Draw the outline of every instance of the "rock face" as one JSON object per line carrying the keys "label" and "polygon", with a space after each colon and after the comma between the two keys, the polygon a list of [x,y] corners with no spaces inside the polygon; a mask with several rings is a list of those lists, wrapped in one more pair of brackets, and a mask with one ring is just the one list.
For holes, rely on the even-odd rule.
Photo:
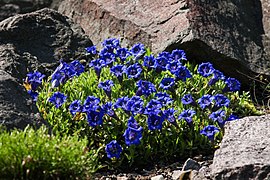
{"label": "rock face", "polygon": [[213,162],[212,167],[212,179],[232,179],[236,180],[257,179],[270,179],[270,133],[269,129],[270,125],[270,115],[265,116],[255,117],[247,117],[237,121],[233,121],[226,124],[225,129],[225,135],[222,141],[220,148],[215,153]]}
{"label": "rock face", "polygon": [[0,22],[0,107],[0,122],[10,128],[15,127],[20,128],[24,128],[26,124],[35,124],[35,122],[39,120],[38,116],[30,116],[37,113],[37,108],[31,107],[27,103],[30,97],[21,85],[26,76],[27,72],[37,70],[49,75],[58,64],[58,59],[63,58],[67,61],[78,52],[83,51],[85,47],[93,45],[92,43],[84,33],[81,28],[74,24],[66,17],[51,9],[43,9],[32,13],[13,16]]}
{"label": "rock face", "polygon": [[198,0],[146,0],[142,1],[116,0],[63,0],[59,7],[59,11],[73,19],[77,23],[79,23],[96,45],[108,37],[123,37],[126,44],[131,45],[138,42],[144,43],[156,53],[163,51],[170,51],[176,48],[180,48],[186,50],[189,60],[202,61],[212,61],[217,68],[223,71],[227,75],[236,77],[245,84],[250,84],[249,77],[255,77],[259,72],[269,77],[269,71],[266,70],[270,67],[270,47],[269,34],[270,20],[269,22],[270,13],[269,9],[270,3],[268,0],[249,0],[243,1],[221,0],[212,1]]}

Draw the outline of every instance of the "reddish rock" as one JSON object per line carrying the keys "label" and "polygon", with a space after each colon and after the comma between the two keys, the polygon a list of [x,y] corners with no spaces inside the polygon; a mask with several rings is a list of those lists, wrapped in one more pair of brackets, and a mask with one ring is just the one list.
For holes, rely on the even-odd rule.
{"label": "reddish rock", "polygon": [[269,45],[269,10],[270,2],[266,0],[247,0],[243,1],[221,0],[212,1],[204,0],[146,0],[142,1],[134,0],[65,0],[60,4],[59,11],[73,19],[77,23],[79,23],[96,45],[108,37],[118,37],[123,38],[124,44],[131,45],[138,42],[142,42],[152,49],[156,53],[166,50],[167,51],[177,48],[181,48],[187,51],[188,59],[198,61],[212,61],[217,68],[225,72],[225,74],[236,77],[246,84],[250,84],[249,77],[254,77],[259,73],[270,75],[267,70],[270,66]]}

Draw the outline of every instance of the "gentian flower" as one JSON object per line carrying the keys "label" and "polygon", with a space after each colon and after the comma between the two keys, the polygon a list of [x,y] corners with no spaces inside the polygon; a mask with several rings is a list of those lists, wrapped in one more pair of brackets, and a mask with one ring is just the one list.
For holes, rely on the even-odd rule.
{"label": "gentian flower", "polygon": [[217,109],[224,106],[227,107],[229,106],[230,102],[230,101],[227,97],[222,94],[218,94],[214,96],[211,98],[215,101],[214,108],[212,109]]}
{"label": "gentian flower", "polygon": [[94,96],[88,96],[84,102],[83,106],[83,110],[82,110],[83,112],[94,111],[98,110],[100,108],[99,103],[100,103],[100,99]]}
{"label": "gentian flower", "polygon": [[225,77],[222,72],[221,72],[218,70],[214,70],[213,72],[213,76],[210,80],[208,84],[209,85],[213,85],[219,80],[224,80],[225,78]]}
{"label": "gentian flower", "polygon": [[92,55],[96,55],[97,53],[97,51],[96,46],[89,46],[91,47],[86,47],[85,49],[87,52],[88,53]]}
{"label": "gentian flower", "polygon": [[182,64],[180,62],[176,61],[171,61],[167,63],[166,68],[166,69],[172,73],[173,74],[177,73],[178,69],[178,66],[179,68]]}
{"label": "gentian flower", "polygon": [[95,59],[97,60],[92,60],[89,65],[89,67],[93,67],[98,78],[100,77],[101,70],[106,64],[104,60],[102,59]]}
{"label": "gentian flower", "polygon": [[112,117],[115,117],[116,115],[113,109],[113,103],[112,102],[108,102],[106,103],[102,106],[102,110],[103,110],[105,114],[107,114]]}
{"label": "gentian flower", "polygon": [[178,118],[180,119],[184,119],[188,124],[191,124],[193,122],[192,117],[197,113],[193,110],[189,109],[188,110],[184,110],[183,113],[182,111]]}
{"label": "gentian flower", "polygon": [[118,50],[117,48],[116,54],[117,58],[118,56],[122,62],[126,60],[130,55],[131,57],[131,54],[127,48],[119,48]]}
{"label": "gentian flower", "polygon": [[129,99],[127,96],[123,96],[125,97],[118,98],[115,103],[114,106],[114,108],[121,108],[125,111],[127,112],[128,110],[127,105],[127,101],[128,103]]}
{"label": "gentian flower", "polygon": [[70,104],[69,109],[69,110],[72,115],[73,116],[77,115],[75,114],[78,113],[82,112],[82,108],[81,101],[79,100],[75,100]]}
{"label": "gentian flower", "polygon": [[157,72],[164,71],[166,70],[166,66],[168,63],[168,59],[164,57],[157,57],[155,61],[154,68],[155,68]]}
{"label": "gentian flower", "polygon": [[158,130],[156,129],[161,130],[162,128],[162,124],[164,120],[164,116],[163,115],[161,116],[155,114],[152,114],[148,115],[147,124],[148,122],[148,129],[151,130]]}
{"label": "gentian flower", "polygon": [[212,100],[212,99],[211,95],[207,94],[205,95],[204,95],[198,100],[199,106],[203,109],[204,109],[211,106]]}
{"label": "gentian flower", "polygon": [[225,123],[224,118],[225,120],[226,114],[224,110],[217,110],[219,111],[212,112],[209,117],[211,119],[216,122],[218,122],[219,125],[222,129]]}
{"label": "gentian flower", "polygon": [[173,108],[169,108],[171,109],[164,110],[164,114],[165,118],[166,119],[171,123],[175,125],[176,125],[176,121],[175,116],[174,116],[177,111]]}
{"label": "gentian flower", "polygon": [[67,98],[68,97],[63,94],[64,93],[57,92],[56,92],[49,98],[49,102],[50,102],[55,105],[56,108],[58,108],[63,105],[64,101],[65,102]]}
{"label": "gentian flower", "polygon": [[127,126],[135,129],[139,129],[140,127],[136,120],[135,120],[134,116],[132,116],[128,119],[128,123]]}
{"label": "gentian flower", "polygon": [[140,75],[142,71],[142,69],[138,63],[136,63],[134,64],[129,66],[125,71],[126,75],[127,73],[128,78],[138,78]]}
{"label": "gentian flower", "polygon": [[103,89],[108,97],[111,98],[111,88],[114,84],[112,80],[107,80],[104,82],[100,82],[98,86],[98,87]]}
{"label": "gentian flower", "polygon": [[208,76],[212,75],[215,69],[214,69],[212,64],[208,62],[207,63],[203,63],[199,65],[198,69],[198,73],[204,77],[208,77]]}
{"label": "gentian flower", "polygon": [[101,57],[100,55],[100,59],[104,61],[106,66],[112,67],[110,66],[112,66],[114,61],[115,61],[115,55],[111,53],[104,53]]}
{"label": "gentian flower", "polygon": [[120,146],[116,140],[112,140],[111,142],[106,145],[105,150],[107,154],[107,157],[111,159],[114,158],[118,158],[116,159],[120,158],[120,155],[122,151],[122,149],[121,144]]}
{"label": "gentian flower", "polygon": [[27,76],[25,83],[31,85],[31,88],[27,89],[28,90],[36,91],[38,87],[42,84],[42,79],[46,76],[37,71],[36,71],[32,73],[28,73]]}
{"label": "gentian flower", "polygon": [[177,49],[173,50],[170,57],[173,61],[177,61],[180,62],[182,60],[187,60],[185,52],[182,50]]}
{"label": "gentian flower", "polygon": [[89,111],[85,114],[87,114],[87,119],[88,123],[91,127],[95,127],[99,125],[102,125],[103,124],[103,120],[104,112],[102,111]]}
{"label": "gentian flower", "polygon": [[31,97],[33,100],[34,101],[36,102],[38,98],[38,94],[39,96],[38,92],[36,92],[32,90],[28,90],[27,92]]}
{"label": "gentian flower", "polygon": [[128,100],[126,106],[126,108],[127,110],[132,112],[133,114],[138,113],[140,114],[144,112],[144,106],[143,108],[144,103],[142,99],[138,96],[134,96]]}
{"label": "gentian flower", "polygon": [[171,55],[169,52],[164,51],[160,53],[159,52],[158,57],[162,57],[166,59],[167,59],[167,61],[170,59]]}
{"label": "gentian flower", "polygon": [[192,105],[196,105],[196,104],[191,94],[188,94],[184,95],[182,99],[181,98],[182,104],[186,105],[191,104]]}
{"label": "gentian flower", "polygon": [[125,137],[125,141],[126,145],[130,146],[133,145],[139,145],[142,138],[142,134],[143,128],[140,126],[137,128],[128,127],[125,131],[123,135]]}
{"label": "gentian flower", "polygon": [[173,100],[170,96],[170,95],[164,92],[165,93],[161,92],[159,92],[155,94],[156,100],[160,102],[162,106],[163,105],[167,105],[173,102]]}
{"label": "gentian flower", "polygon": [[165,90],[168,90],[172,89],[175,84],[175,79],[173,78],[163,78],[160,84],[160,87]]}
{"label": "gentian flower", "polygon": [[83,65],[77,60],[75,60],[70,63],[71,68],[75,70],[75,75],[78,76],[83,73],[85,69]]}
{"label": "gentian flower", "polygon": [[148,81],[140,80],[136,83],[136,84],[138,88],[138,92],[137,90],[136,95],[140,96],[143,95],[148,96],[157,91],[156,90],[156,89],[154,84]]}
{"label": "gentian flower", "polygon": [[238,119],[240,118],[237,116],[232,114],[230,115],[229,116],[226,120],[227,121],[239,120]]}
{"label": "gentian flower", "polygon": [[154,56],[152,55],[148,56],[145,56],[144,59],[143,66],[147,67],[149,69],[153,69],[155,66],[155,62],[156,60]]}
{"label": "gentian flower", "polygon": [[207,136],[208,139],[212,141],[214,141],[214,136],[218,131],[219,133],[219,129],[215,126],[213,125],[209,125],[205,127],[204,126],[203,130],[200,131],[200,134]]}
{"label": "gentian flower", "polygon": [[118,49],[120,47],[120,43],[119,39],[114,38],[111,38],[107,39],[102,42],[102,46],[110,49]]}
{"label": "gentian flower", "polygon": [[227,78],[225,81],[226,86],[225,87],[223,90],[223,92],[230,92],[228,91],[235,92],[240,90],[241,83],[240,85],[240,83],[237,79],[233,78]]}
{"label": "gentian flower", "polygon": [[135,58],[135,60],[139,59],[143,54],[144,56],[144,54],[146,51],[144,45],[140,43],[137,43],[139,44],[135,44],[131,49],[131,52]]}
{"label": "gentian flower", "polygon": [[158,114],[162,111],[160,110],[162,107],[162,105],[160,101],[153,99],[151,99],[149,103],[146,105],[144,114]]}
{"label": "gentian flower", "polygon": [[123,72],[125,72],[126,68],[126,66],[122,65],[117,65],[113,66],[110,70],[112,74],[113,73],[117,78],[120,83],[122,82],[123,78]]}
{"label": "gentian flower", "polygon": [[179,66],[177,70],[177,72],[176,70],[173,74],[176,76],[176,80],[183,80],[181,81],[185,82],[187,78],[191,78],[192,76],[189,70],[184,66]]}

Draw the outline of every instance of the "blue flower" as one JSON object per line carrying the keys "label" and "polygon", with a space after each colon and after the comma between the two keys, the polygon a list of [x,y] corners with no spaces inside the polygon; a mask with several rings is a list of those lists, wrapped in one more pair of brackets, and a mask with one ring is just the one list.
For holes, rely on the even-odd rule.
{"label": "blue flower", "polygon": [[120,43],[119,39],[114,38],[111,38],[107,39],[102,42],[102,46],[110,49],[116,49],[120,47]]}
{"label": "blue flower", "polygon": [[106,67],[106,64],[104,60],[102,59],[95,59],[97,60],[92,60],[89,65],[89,67],[93,67],[98,78],[99,78],[101,71],[101,70],[105,65]]}
{"label": "blue flower", "polygon": [[122,65],[116,65],[114,66],[110,69],[111,73],[112,73],[116,76],[120,83],[122,82],[123,78],[123,73],[125,72],[126,68],[126,66]]}
{"label": "blue flower", "polygon": [[160,84],[160,87],[165,90],[168,90],[172,89],[175,84],[175,79],[173,78],[163,78]]}
{"label": "blue flower", "polygon": [[208,62],[207,63],[203,63],[199,65],[198,69],[198,73],[204,77],[208,77],[208,76],[212,75],[215,69],[214,69],[212,64]]}
{"label": "blue flower", "polygon": [[116,116],[115,115],[115,113],[113,109],[113,103],[112,102],[108,102],[106,103],[102,106],[102,110],[103,110],[105,114],[107,114],[112,117]]}
{"label": "blue flower", "polygon": [[174,61],[179,61],[180,62],[182,60],[187,60],[185,52],[182,50],[176,49],[172,51],[170,58]]}
{"label": "blue flower", "polygon": [[95,127],[99,125],[102,125],[103,124],[103,120],[104,112],[102,111],[94,111],[90,110],[92,111],[87,111],[87,119],[88,123],[91,127]]}
{"label": "blue flower", "polygon": [[180,119],[184,119],[188,124],[191,124],[193,122],[192,117],[197,113],[193,110],[189,109],[188,110],[184,110],[183,113],[182,111],[178,118]]}
{"label": "blue flower", "polygon": [[77,60],[75,60],[70,63],[71,68],[75,70],[75,75],[78,76],[83,73],[85,69],[83,65]]}
{"label": "blue flower", "polygon": [[158,114],[162,111],[160,110],[162,107],[162,105],[160,101],[153,99],[151,99],[148,104],[147,104],[145,108],[145,112],[143,113],[148,114]]}
{"label": "blue flower", "polygon": [[137,44],[136,44],[131,48],[131,52],[135,58],[136,60],[142,56],[146,51],[144,45],[140,43]]}
{"label": "blue flower", "polygon": [[[42,79],[46,76],[37,71],[36,71],[32,73],[28,73],[27,76],[25,83],[28,84],[32,85],[31,86],[31,90],[34,91],[36,91],[38,87],[42,84]],[[26,89],[29,90],[30,90],[30,89]]]}
{"label": "blue flower", "polygon": [[181,64],[181,63],[177,61],[171,61],[167,63],[166,68],[166,69],[172,73],[173,74],[177,73],[178,69],[179,66],[180,68]]}
{"label": "blue flower", "polygon": [[230,115],[229,116],[226,120],[227,121],[239,120],[238,119],[240,118],[237,116],[232,114]]}
{"label": "blue flower", "polygon": [[133,145],[139,145],[142,138],[142,134],[143,128],[140,126],[137,128],[128,127],[125,131],[123,135],[125,137],[125,141],[126,145],[130,146]]}
{"label": "blue flower", "polygon": [[127,48],[119,48],[118,50],[117,48],[116,55],[116,56],[120,58],[121,61],[125,61],[130,55],[131,57],[131,54]]}
{"label": "blue flower", "polygon": [[115,61],[115,55],[111,53],[104,53],[104,55],[103,53],[101,57],[100,55],[100,59],[104,61],[106,63],[104,64],[110,67],[112,66],[114,61]]}
{"label": "blue flower", "polygon": [[159,52],[158,57],[162,57],[166,59],[167,59],[167,61],[170,59],[171,55],[169,52],[164,51],[160,53]]}
{"label": "blue flower", "polygon": [[187,78],[191,78],[192,76],[189,70],[184,66],[179,66],[177,70],[177,72],[176,70],[173,74],[176,76],[177,80],[183,80],[181,81],[185,82]]}
{"label": "blue flower", "polygon": [[89,46],[91,47],[87,47],[84,49],[88,52],[87,53],[94,55],[98,54],[97,53],[97,51],[96,46]]}
{"label": "blue flower", "polygon": [[99,108],[100,99],[94,96],[88,96],[84,102],[83,107],[83,112],[94,111],[98,110],[100,107]]}
{"label": "blue flower", "polygon": [[31,97],[33,100],[34,101],[36,102],[38,98],[38,94],[39,96],[38,92],[36,92],[32,90],[28,90],[27,92]]}
{"label": "blue flower", "polygon": [[199,106],[203,109],[204,109],[211,106],[212,100],[212,99],[211,95],[207,94],[205,95],[204,95],[198,100]]}
{"label": "blue flower", "polygon": [[145,56],[144,59],[143,66],[144,66],[150,69],[154,68],[155,66],[156,59],[154,59],[156,58],[152,55],[148,56]]}
{"label": "blue flower", "polygon": [[156,89],[154,84],[148,81],[140,80],[136,83],[136,84],[138,88],[138,92],[137,90],[136,95],[140,96],[143,95],[148,96],[157,91],[156,90]]}
{"label": "blue flower", "polygon": [[175,124],[176,122],[176,120],[175,116],[174,116],[177,111],[173,108],[169,108],[171,109],[164,110],[164,115],[166,120],[167,119],[170,123]]}
{"label": "blue flower", "polygon": [[121,144],[120,146],[116,140],[112,140],[111,142],[106,145],[105,150],[107,154],[107,157],[111,159],[114,158],[118,158],[116,159],[120,158],[120,155],[122,151],[122,149]]}
{"label": "blue flower", "polygon": [[230,102],[230,101],[227,97],[222,94],[218,94],[214,96],[211,98],[215,101],[214,108],[215,109],[217,109],[224,106],[227,107],[229,106]]}
{"label": "blue flower", "polygon": [[167,70],[166,69],[166,66],[168,62],[168,59],[164,57],[157,57],[155,61],[154,67],[158,72],[163,71]]}
{"label": "blue flower", "polygon": [[209,85],[213,85],[219,80],[224,80],[225,78],[225,77],[222,72],[221,72],[218,70],[214,70],[213,72],[213,76],[210,80],[208,84]]}
{"label": "blue flower", "polygon": [[136,63],[134,64],[129,66],[125,71],[126,75],[127,73],[128,78],[138,78],[140,75],[142,71],[142,69],[138,63]]}
{"label": "blue flower", "polygon": [[144,103],[142,99],[138,96],[134,96],[128,100],[126,106],[126,110],[131,111],[134,115],[134,113],[138,113],[140,114],[144,112],[144,106],[143,108]]}
{"label": "blue flower", "polygon": [[75,100],[70,104],[69,109],[69,110],[73,117],[76,113],[78,113],[82,112],[82,108],[81,101],[79,100]]}
{"label": "blue flower", "polygon": [[148,129],[151,130],[161,130],[162,128],[162,124],[164,120],[164,116],[163,115],[161,116],[155,114],[152,114],[148,115],[147,124],[148,122]]}
{"label": "blue flower", "polygon": [[129,98],[127,96],[123,96],[125,97],[118,98],[115,103],[114,106],[114,108],[118,109],[116,108],[121,108],[126,111],[128,111],[127,108],[128,110],[127,105],[128,100],[129,102]]}
{"label": "blue flower", "polygon": [[184,95],[182,99],[181,98],[182,104],[186,105],[191,104],[192,105],[196,105],[196,104],[191,94],[188,94]]}
{"label": "blue flower", "polygon": [[219,129],[215,126],[213,125],[209,125],[205,127],[204,126],[203,130],[200,131],[200,134],[207,136],[208,139],[212,141],[214,141],[214,136],[218,131],[219,133]]}
{"label": "blue flower", "polygon": [[100,82],[98,86],[98,87],[103,89],[108,97],[111,98],[111,88],[114,84],[112,80],[107,80],[104,82]]}
{"label": "blue flower", "polygon": [[219,125],[222,129],[225,123],[224,119],[226,118],[226,112],[223,110],[217,110],[219,111],[212,112],[209,117],[211,119],[216,122],[218,122]]}
{"label": "blue flower", "polygon": [[58,108],[63,105],[64,101],[65,102],[67,98],[68,97],[63,94],[64,93],[57,92],[56,92],[49,98],[49,102],[50,102],[55,105],[56,108]]}
{"label": "blue flower", "polygon": [[173,102],[173,100],[170,96],[170,95],[164,92],[165,93],[161,92],[159,92],[155,94],[156,100],[158,101],[163,105],[167,105]]}
{"label": "blue flower", "polygon": [[226,86],[225,87],[223,90],[223,92],[230,92],[228,91],[235,92],[240,90],[241,83],[240,85],[240,83],[237,79],[233,78],[227,78],[225,81]]}
{"label": "blue flower", "polygon": [[128,123],[127,126],[135,129],[139,129],[140,127],[136,120],[135,120],[134,116],[132,116],[128,119]]}

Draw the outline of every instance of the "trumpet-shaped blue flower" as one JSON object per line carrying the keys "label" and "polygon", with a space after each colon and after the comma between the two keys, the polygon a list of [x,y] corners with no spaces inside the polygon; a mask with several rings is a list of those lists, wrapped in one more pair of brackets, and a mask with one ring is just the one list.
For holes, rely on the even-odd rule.
{"label": "trumpet-shaped blue flower", "polygon": [[173,108],[169,108],[171,109],[164,110],[164,115],[166,120],[167,119],[170,123],[175,124],[176,122],[175,114],[177,111]]}
{"label": "trumpet-shaped blue flower", "polygon": [[182,64],[180,62],[176,61],[171,61],[167,63],[166,68],[166,69],[172,73],[173,74],[177,73],[178,69],[178,66],[179,68]]}
{"label": "trumpet-shaped blue flower", "polygon": [[50,102],[55,105],[56,108],[58,108],[63,105],[64,101],[65,102],[67,98],[68,97],[64,95],[64,94],[60,92],[56,92],[49,98],[49,102]]}
{"label": "trumpet-shaped blue flower", "polygon": [[197,113],[193,110],[189,109],[188,110],[184,110],[183,113],[182,111],[178,118],[181,120],[182,119],[183,119],[189,124],[191,124],[193,122],[192,117]]}
{"label": "trumpet-shaped blue flower", "polygon": [[179,61],[180,62],[182,60],[187,60],[185,52],[182,50],[176,49],[172,51],[170,58],[174,61]]}
{"label": "trumpet-shaped blue flower", "polygon": [[162,128],[162,124],[164,121],[165,120],[163,115],[160,116],[155,114],[152,114],[148,115],[147,124],[148,122],[148,129],[151,130],[161,130]]}
{"label": "trumpet-shaped blue flower", "polygon": [[163,78],[160,84],[160,87],[165,90],[167,90],[172,89],[175,84],[175,79],[173,78]]}
{"label": "trumpet-shaped blue flower", "polygon": [[96,55],[97,53],[97,51],[96,46],[89,46],[91,47],[86,47],[85,49],[87,52],[88,53],[92,55]]}
{"label": "trumpet-shaped blue flower", "polygon": [[182,104],[186,105],[191,104],[192,105],[196,105],[195,101],[191,94],[188,94],[184,95],[182,99],[181,98]]}
{"label": "trumpet-shaped blue flower", "polygon": [[82,112],[82,108],[81,101],[79,100],[75,100],[70,104],[69,109],[69,110],[73,117],[76,113]]}
{"label": "trumpet-shaped blue flower", "polygon": [[225,87],[223,91],[226,92],[230,92],[228,91],[235,92],[240,90],[241,83],[240,85],[240,83],[237,79],[233,78],[227,78],[225,81],[226,86]]}
{"label": "trumpet-shaped blue flower", "polygon": [[138,92],[137,90],[136,95],[140,96],[143,95],[148,96],[157,91],[156,90],[156,89],[154,84],[148,81],[140,80],[136,83],[136,84],[138,88]]}
{"label": "trumpet-shaped blue flower", "polygon": [[[31,90],[34,91],[36,91],[38,87],[42,84],[42,79],[46,76],[41,73],[37,71],[36,71],[32,73],[28,73],[27,76],[25,84],[26,83],[31,85]],[[29,90],[30,90],[30,89],[26,89]]]}
{"label": "trumpet-shaped blue flower", "polygon": [[120,155],[122,151],[122,147],[121,146],[116,140],[112,140],[111,142],[106,145],[105,150],[107,154],[107,157],[111,159],[114,158],[118,158],[116,159],[120,158]]}
{"label": "trumpet-shaped blue flower", "polygon": [[168,105],[169,104],[173,102],[173,100],[170,96],[170,95],[164,92],[159,92],[155,94],[156,100],[160,102],[162,106]]}
{"label": "trumpet-shaped blue flower", "polygon": [[178,71],[176,71],[173,73],[176,77],[177,80],[183,80],[181,81],[185,82],[187,78],[191,78],[192,76],[189,70],[184,66],[179,66],[177,70]]}
{"label": "trumpet-shaped blue flower", "polygon": [[75,60],[70,63],[71,68],[75,70],[75,75],[78,76],[84,72],[85,68],[78,60]]}
{"label": "trumpet-shaped blue flower", "polygon": [[126,66],[122,65],[116,65],[114,66],[110,69],[110,70],[112,74],[116,76],[119,82],[121,83],[123,79],[123,73],[125,72],[126,68]]}
{"label": "trumpet-shaped blue flower", "polygon": [[100,99],[94,96],[88,96],[85,100],[83,106],[83,112],[94,111],[98,110],[100,108],[99,103],[100,103]]}
{"label": "trumpet-shaped blue flower", "polygon": [[222,129],[225,123],[226,113],[224,110],[217,110],[219,111],[212,112],[209,117],[211,119],[214,121],[218,122],[219,125]]}
{"label": "trumpet-shaped blue flower", "polygon": [[120,48],[120,43],[119,39],[114,38],[111,38],[107,39],[102,42],[102,46],[110,49],[116,49]]}
{"label": "trumpet-shaped blue flower", "polygon": [[105,65],[111,67],[112,66],[114,61],[115,61],[115,55],[111,53],[104,53],[101,57],[100,55],[100,59],[102,59],[105,63]]}
{"label": "trumpet-shaped blue flower", "polygon": [[135,129],[139,129],[140,127],[136,120],[135,120],[134,116],[132,116],[128,119],[128,123],[127,126]]}
{"label": "trumpet-shaped blue flower", "polygon": [[222,72],[221,72],[218,70],[214,70],[213,72],[213,76],[210,80],[208,84],[209,85],[214,85],[217,81],[222,80],[226,79],[225,78],[225,77]]}
{"label": "trumpet-shaped blue flower", "polygon": [[134,113],[138,113],[140,114],[144,112],[144,106],[143,108],[144,103],[142,99],[138,96],[134,96],[128,100],[126,106],[128,111],[131,111],[134,115]]}
{"label": "trumpet-shaped blue flower", "polygon": [[103,124],[103,120],[104,112],[102,111],[89,111],[85,114],[87,114],[87,119],[88,123],[91,127],[95,127]]}
{"label": "trumpet-shaped blue flower", "polygon": [[203,63],[199,65],[198,69],[198,73],[204,77],[208,77],[208,76],[212,75],[215,69],[214,69],[212,64],[208,62],[207,63]]}
{"label": "trumpet-shaped blue flower", "polygon": [[142,136],[143,128],[140,126],[137,128],[128,127],[125,131],[123,135],[125,137],[125,141],[126,145],[130,146],[133,145],[139,145],[142,138]]}
{"label": "trumpet-shaped blue flower", "polygon": [[209,140],[214,141],[214,136],[218,131],[219,133],[219,129],[215,126],[213,125],[209,125],[205,127],[200,131],[200,134],[205,135]]}
{"label": "trumpet-shaped blue flower", "polygon": [[126,60],[130,55],[131,57],[131,55],[130,51],[126,48],[121,48],[117,49],[116,53],[116,57],[119,57],[122,62]]}
{"label": "trumpet-shaped blue flower", "polygon": [[144,45],[140,43],[137,44],[136,44],[131,48],[131,52],[135,58],[136,59],[140,58],[146,51]]}
{"label": "trumpet-shaped blue flower", "polygon": [[229,106],[230,102],[230,101],[227,97],[222,94],[218,94],[214,96],[211,98],[215,101],[214,108],[216,108],[216,109],[224,106],[227,107]]}
{"label": "trumpet-shaped blue flower", "polygon": [[162,105],[160,101],[153,99],[151,99],[148,104],[147,104],[145,108],[145,112],[143,113],[148,114],[158,114],[162,111],[160,110],[162,107]]}
{"label": "trumpet-shaped blue flower", "polygon": [[106,67],[106,64],[104,60],[102,59],[95,59],[97,60],[92,60],[89,65],[89,67],[93,67],[97,76],[99,77],[101,72],[101,70],[105,65]]}
{"label": "trumpet-shaped blue flower", "polygon": [[98,86],[98,87],[103,89],[108,97],[110,98],[111,96],[111,88],[114,84],[112,80],[107,80],[104,82],[100,82]]}
{"label": "trumpet-shaped blue flower", "polygon": [[31,97],[33,100],[34,101],[36,102],[38,99],[38,97],[39,93],[32,90],[28,90],[27,92]]}
{"label": "trumpet-shaped blue flower", "polygon": [[158,72],[163,71],[167,70],[166,69],[166,65],[168,64],[168,59],[164,57],[157,57],[155,61],[154,67]]}
{"label": "trumpet-shaped blue flower", "polygon": [[227,121],[239,120],[238,119],[240,118],[237,116],[232,114],[230,115],[229,116],[226,120]]}
{"label": "trumpet-shaped blue flower", "polygon": [[119,98],[118,98],[115,103],[114,106],[114,108],[121,108],[126,111],[128,111],[127,104],[127,103],[129,100],[130,99],[126,96],[123,97]]}
{"label": "trumpet-shaped blue flower", "polygon": [[166,59],[167,59],[167,61],[171,58],[171,54],[168,52],[164,51],[158,54],[158,58],[162,57]]}
{"label": "trumpet-shaped blue flower", "polygon": [[144,59],[143,66],[144,66],[150,69],[152,69],[156,66],[155,65],[156,60],[155,57],[152,55],[148,56],[145,56]]}
{"label": "trumpet-shaped blue flower", "polygon": [[126,75],[127,73],[128,78],[138,78],[140,75],[142,71],[142,69],[138,63],[136,63],[134,64],[129,66],[125,71]]}
{"label": "trumpet-shaped blue flower", "polygon": [[208,94],[204,95],[198,100],[199,106],[203,109],[204,109],[211,106],[212,100],[212,96]]}
{"label": "trumpet-shaped blue flower", "polygon": [[102,110],[103,110],[105,114],[107,114],[112,117],[116,116],[115,115],[115,111],[113,109],[114,104],[112,102],[108,102],[106,103],[102,106]]}

